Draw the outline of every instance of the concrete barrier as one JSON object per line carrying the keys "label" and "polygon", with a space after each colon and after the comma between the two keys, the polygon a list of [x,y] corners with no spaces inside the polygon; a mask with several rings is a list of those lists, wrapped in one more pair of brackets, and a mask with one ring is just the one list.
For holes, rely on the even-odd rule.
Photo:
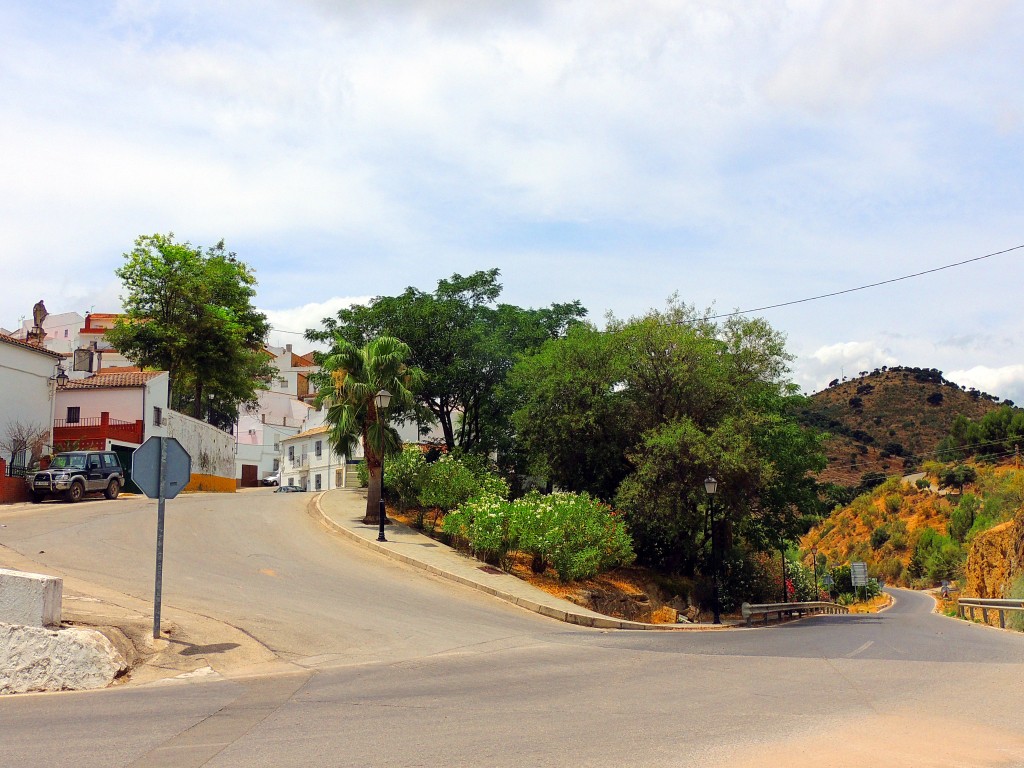
{"label": "concrete barrier", "polygon": [[0,568],[0,623],[38,627],[59,627],[61,622],[62,588],[62,580],[55,577]]}

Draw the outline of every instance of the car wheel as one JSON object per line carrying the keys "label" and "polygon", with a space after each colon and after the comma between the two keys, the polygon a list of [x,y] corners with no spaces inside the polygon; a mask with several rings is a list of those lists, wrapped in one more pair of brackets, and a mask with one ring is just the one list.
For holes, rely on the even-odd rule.
{"label": "car wheel", "polygon": [[35,492],[30,493],[30,498],[32,503],[41,503],[45,498],[46,494],[37,493]]}
{"label": "car wheel", "polygon": [[112,500],[118,497],[120,490],[120,482],[116,479],[112,479],[104,492],[105,498]]}
{"label": "car wheel", "polygon": [[84,487],[82,483],[78,482],[73,482],[68,490],[65,492],[64,497],[67,502],[74,503],[80,501],[84,494]]}

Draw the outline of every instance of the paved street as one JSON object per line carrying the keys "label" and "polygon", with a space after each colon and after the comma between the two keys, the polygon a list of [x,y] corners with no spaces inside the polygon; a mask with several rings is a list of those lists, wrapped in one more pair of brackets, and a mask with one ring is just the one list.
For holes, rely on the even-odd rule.
{"label": "paved street", "polygon": [[[672,765],[1024,765],[1024,726],[1019,717],[1020,685],[1024,675],[1024,637],[931,615],[930,597],[899,591],[896,606],[881,615],[820,617],[775,628],[701,633],[602,631],[566,625],[381,558],[323,529],[305,509],[309,496],[257,490],[228,496],[188,495],[169,502],[164,602],[168,612],[216,618],[252,638],[282,660],[269,676],[249,677],[217,659],[217,624],[206,626],[204,661],[218,673],[206,678],[82,693],[13,696],[0,699],[0,766],[149,766]],[[51,504],[0,511],[0,555],[141,600],[151,600],[155,501],[126,499],[73,505]]]}

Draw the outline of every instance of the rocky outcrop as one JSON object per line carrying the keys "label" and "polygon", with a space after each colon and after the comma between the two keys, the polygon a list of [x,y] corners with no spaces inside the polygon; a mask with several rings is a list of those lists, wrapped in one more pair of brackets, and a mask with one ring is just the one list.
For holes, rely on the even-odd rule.
{"label": "rocky outcrop", "polygon": [[80,690],[106,687],[119,675],[127,670],[127,663],[122,655],[104,635],[96,631],[76,628],[49,629],[0,623],[0,694],[36,691]]}
{"label": "rocky outcrop", "polygon": [[971,544],[965,568],[966,581],[963,592],[964,596],[987,598],[1008,598],[1011,585],[1024,571],[1024,509],[1016,515],[1014,520],[999,525],[978,535]]}

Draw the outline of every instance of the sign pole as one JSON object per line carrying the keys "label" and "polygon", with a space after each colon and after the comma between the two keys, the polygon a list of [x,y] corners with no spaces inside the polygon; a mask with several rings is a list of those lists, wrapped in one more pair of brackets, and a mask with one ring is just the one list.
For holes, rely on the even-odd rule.
{"label": "sign pole", "polygon": [[167,450],[165,439],[160,436],[160,455],[158,481],[158,507],[155,584],[153,638],[160,639],[160,633],[164,537],[165,506],[166,498]]}

